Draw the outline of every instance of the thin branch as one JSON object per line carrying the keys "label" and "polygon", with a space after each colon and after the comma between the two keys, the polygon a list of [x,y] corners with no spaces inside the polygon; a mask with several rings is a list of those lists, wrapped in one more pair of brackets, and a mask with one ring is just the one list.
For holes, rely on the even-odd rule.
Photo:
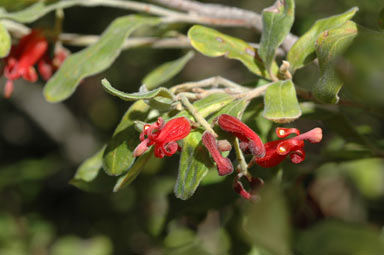
{"label": "thin branch", "polygon": [[[249,27],[253,28],[259,32],[263,31],[262,20],[261,15],[255,12],[234,7],[230,7],[218,4],[203,3],[191,0],[151,0],[165,6],[180,10],[191,12],[200,15],[213,18],[224,19],[230,19],[234,21],[239,26]],[[282,48],[287,52],[297,40],[298,37],[289,33],[282,45]]]}

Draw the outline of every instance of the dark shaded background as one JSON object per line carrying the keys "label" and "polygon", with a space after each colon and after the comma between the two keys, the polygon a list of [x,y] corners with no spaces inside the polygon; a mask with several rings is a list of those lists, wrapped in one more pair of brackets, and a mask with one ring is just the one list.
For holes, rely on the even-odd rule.
{"label": "dark shaded background", "polygon": [[[85,79],[74,95],[63,103],[53,105],[45,102],[41,94],[43,84],[16,83],[15,96],[10,100],[0,99],[0,254],[66,255],[75,254],[260,254],[281,254],[291,246],[296,254],[316,254],[317,248],[327,243],[341,254],[353,254],[363,248],[353,246],[359,241],[370,247],[383,245],[377,240],[384,220],[384,166],[381,158],[365,157],[367,150],[347,134],[343,135],[347,122],[379,150],[384,147],[383,132],[383,70],[384,56],[382,46],[362,40],[352,46],[346,57],[356,69],[355,76],[349,79],[342,92],[343,97],[357,103],[358,107],[330,107],[332,111],[341,112],[347,121],[341,122],[338,114],[334,120],[324,121],[316,115],[307,114],[293,124],[305,130],[317,126],[324,128],[325,135],[323,144],[308,147],[307,161],[296,167],[288,162],[284,164],[284,195],[272,184],[265,191],[263,202],[254,208],[248,208],[246,202],[233,193],[231,177],[219,182],[208,180],[189,201],[176,200],[172,192],[177,174],[177,157],[152,162],[132,185],[117,193],[112,193],[107,183],[101,193],[86,193],[69,184],[79,164],[108,141],[119,120],[130,104],[104,93],[99,81],[105,77],[119,89],[129,92],[137,91],[143,77],[161,63],[180,57],[187,50],[173,49],[132,49],[124,51],[111,68],[98,75]],[[378,31],[379,12],[384,6],[381,0],[360,1],[356,0],[297,0],[296,19],[292,32],[300,36],[318,19],[343,12],[357,5],[360,9],[353,21]],[[169,85],[221,75],[240,83],[250,82],[255,78],[239,63],[221,58],[213,59],[197,54],[183,72],[171,81]],[[64,31],[69,33],[100,34],[113,19],[130,12],[107,8],[75,8],[65,9]],[[296,73],[295,83],[305,88],[316,82],[319,75],[315,65],[311,64]],[[260,12],[274,1],[249,0],[227,1],[212,1]],[[260,35],[247,29],[219,29],[248,41],[258,42]],[[249,240],[241,229],[245,216],[264,219],[265,225],[256,222],[251,234],[256,240]],[[31,25],[31,27],[50,27],[54,19],[52,13]],[[356,231],[364,237],[340,240],[333,247],[325,237],[353,236]],[[255,174],[274,180],[276,171],[256,169]],[[174,29],[185,33],[190,25],[173,25]],[[346,148],[352,148],[347,155],[338,155]],[[81,48],[69,47],[74,52]]]}

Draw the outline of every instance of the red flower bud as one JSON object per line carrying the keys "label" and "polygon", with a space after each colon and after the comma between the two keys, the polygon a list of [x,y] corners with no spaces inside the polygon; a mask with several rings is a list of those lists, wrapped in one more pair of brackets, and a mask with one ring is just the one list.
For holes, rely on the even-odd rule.
{"label": "red flower bud", "polygon": [[221,114],[218,120],[219,126],[224,130],[230,132],[234,135],[241,141],[240,146],[245,153],[249,151],[251,153],[257,158],[262,158],[265,154],[265,149],[263,144],[260,138],[256,133],[240,120],[230,115],[226,114]]}
{"label": "red flower bud", "polygon": [[217,144],[217,142],[215,138],[211,133],[206,131],[204,133],[202,137],[202,141],[204,145],[207,149],[215,162],[218,170],[218,174],[221,176],[227,175],[232,173],[234,169],[232,164],[230,160],[229,159],[222,156]]}

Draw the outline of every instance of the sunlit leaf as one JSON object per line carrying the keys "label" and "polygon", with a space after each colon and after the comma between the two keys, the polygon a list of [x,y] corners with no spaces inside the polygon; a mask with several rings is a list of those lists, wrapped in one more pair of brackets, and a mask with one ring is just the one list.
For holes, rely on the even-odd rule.
{"label": "sunlit leaf", "polygon": [[6,57],[8,55],[11,48],[11,38],[8,32],[4,26],[0,22],[0,58]]}
{"label": "sunlit leaf", "polygon": [[291,80],[287,80],[283,81],[279,81],[274,83],[267,88],[264,98],[264,109],[263,116],[267,119],[271,120],[278,123],[284,123],[293,121],[301,116],[301,110],[297,99],[296,92],[294,85]]}
{"label": "sunlit leaf", "polygon": [[320,101],[326,103],[337,103],[339,99],[338,94],[343,84],[337,75],[335,70],[336,60],[349,46],[357,35],[358,31],[357,25],[353,21],[348,21],[339,27],[322,32],[319,37],[316,44],[316,53],[318,58],[321,75],[319,80],[312,89],[314,97]]}
{"label": "sunlit leaf", "polygon": [[224,56],[230,59],[235,59],[240,61],[252,72],[260,76],[268,77],[268,75],[257,53],[257,50],[243,40],[233,37],[224,34],[216,30],[198,25],[194,25],[188,32],[188,36],[190,40],[192,46],[201,53],[207,56],[211,57],[215,57]]}
{"label": "sunlit leaf", "polygon": [[343,24],[352,18],[359,9],[355,7],[341,14],[318,20],[304,35],[299,38],[289,51],[287,57],[288,62],[289,60],[291,72],[302,67],[307,63],[311,61],[315,58],[314,54],[315,48],[315,43],[319,36],[323,31],[331,29],[339,26]]}
{"label": "sunlit leaf", "polygon": [[188,62],[192,59],[194,55],[194,54],[193,50],[187,53],[187,54],[180,58],[172,61],[167,62],[161,65],[155,69],[147,75],[145,77],[142,81],[142,84],[144,84],[148,90],[154,89],[155,88],[171,79],[181,71]]}
{"label": "sunlit leaf", "polygon": [[123,100],[128,101],[134,101],[142,99],[150,99],[159,96],[167,98],[173,98],[172,94],[168,91],[168,89],[162,87],[149,91],[138,92],[132,93],[126,93],[118,90],[111,86],[111,85],[107,79],[103,79],[101,82],[105,90],[110,94],[118,97]]}
{"label": "sunlit leaf", "polygon": [[325,254],[346,254],[350,255],[371,254],[384,254],[384,242],[379,232],[370,227],[362,225],[332,221],[323,221],[323,222],[302,233],[298,241],[297,247],[300,254],[322,255]]}
{"label": "sunlit leaf", "polygon": [[276,50],[284,40],[291,28],[294,21],[294,13],[295,5],[294,0],[276,0],[273,6],[270,7],[263,10],[262,16],[263,22],[263,30],[259,50],[259,54],[264,63],[267,70],[270,69],[274,59]]}
{"label": "sunlit leaf", "polygon": [[135,120],[144,120],[150,107],[141,100],[139,100],[132,105],[124,115],[122,119],[116,129],[111,139],[108,143],[104,153],[103,166],[107,174],[112,175],[119,175],[127,171],[132,165],[135,159],[133,156],[133,151],[140,141],[139,138],[138,133],[135,128]]}
{"label": "sunlit leaf", "polygon": [[58,102],[67,99],[75,90],[80,83],[82,79],[100,72],[104,70],[110,66],[120,53],[125,39],[135,30],[145,25],[155,25],[159,23],[161,19],[140,16],[136,15],[131,15],[129,16],[121,17],[112,22],[96,43],[79,52],[68,57],[60,68],[52,78],[48,82],[44,89],[44,94],[47,100],[51,102]]}

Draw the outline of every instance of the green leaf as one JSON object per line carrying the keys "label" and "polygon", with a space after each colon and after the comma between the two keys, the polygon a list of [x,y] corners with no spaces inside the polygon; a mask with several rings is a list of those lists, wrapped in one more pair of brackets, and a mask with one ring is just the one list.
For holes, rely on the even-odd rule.
{"label": "green leaf", "polygon": [[319,80],[312,89],[314,97],[320,101],[326,103],[337,103],[339,99],[338,94],[342,86],[342,81],[337,76],[335,69],[336,62],[338,58],[349,46],[358,33],[357,25],[353,21],[348,21],[341,26],[336,28],[325,31],[321,33],[317,41],[316,52],[318,58],[321,76]]}
{"label": "green leaf", "polygon": [[102,167],[103,160],[103,154],[105,149],[104,145],[102,149],[101,149],[95,154],[84,161],[78,168],[74,177],[75,180],[82,180],[86,182],[89,182],[93,180],[97,177],[99,171]]}
{"label": "green leaf", "polygon": [[183,140],[183,144],[182,149],[179,166],[179,170],[177,179],[174,191],[177,198],[185,200],[191,197],[204,177],[208,171],[215,171],[215,167],[212,160],[210,158],[207,151],[202,144],[202,135],[201,131],[193,131]]}
{"label": "green leaf", "polygon": [[173,98],[172,94],[168,91],[168,89],[161,87],[151,91],[147,91],[132,93],[126,93],[113,88],[107,79],[103,79],[101,82],[105,90],[110,94],[118,97],[123,100],[128,101],[134,101],[142,99],[150,99],[159,96],[172,99]]}
{"label": "green leaf", "polygon": [[[185,200],[189,198],[193,195],[200,183],[209,171],[215,171],[215,175],[217,171],[212,159],[210,157],[208,152],[201,142],[202,136],[202,131],[197,130],[190,133],[190,135],[183,140],[182,151],[179,166],[178,178],[174,189],[176,197]],[[211,122],[218,115],[225,113],[238,117],[241,112],[245,109],[247,102],[243,100],[235,100],[228,104],[214,115],[210,117]]]}
{"label": "green leaf", "polygon": [[135,120],[140,119],[145,119],[146,115],[149,110],[149,106],[141,100],[139,100],[132,105],[124,115],[122,119],[116,129],[104,152],[103,165],[104,169],[108,175],[119,175],[127,171],[132,165],[135,159],[132,153],[133,151],[139,143],[139,138],[138,133],[135,128]]}
{"label": "green leaf", "polygon": [[299,253],[302,254],[321,255],[326,254],[346,254],[350,255],[371,254],[384,254],[384,242],[380,233],[371,227],[357,224],[346,223],[334,221],[323,221],[323,222],[302,233],[297,244]]}
{"label": "green leaf", "polygon": [[134,163],[129,169],[127,173],[123,176],[119,178],[116,184],[113,189],[113,192],[116,192],[120,190],[127,185],[128,185],[133,182],[143,169],[145,165],[151,158],[153,154],[153,150],[151,147],[151,149],[137,159]]}
{"label": "green leaf", "polygon": [[11,48],[11,38],[8,32],[4,26],[0,22],[0,58],[6,57],[8,55]]}
{"label": "green leaf", "polygon": [[285,123],[293,121],[301,116],[301,110],[297,99],[296,92],[293,82],[290,80],[286,80],[284,81],[278,81],[269,86],[266,91],[264,98],[264,109],[263,116],[267,119],[279,123]]}
{"label": "green leaf", "polygon": [[190,41],[192,46],[201,53],[207,56],[211,57],[215,57],[224,56],[230,59],[235,59],[240,61],[252,72],[260,76],[269,77],[258,55],[257,50],[243,40],[226,35],[216,30],[198,25],[196,25],[189,29],[188,34]]}
{"label": "green leaf", "polygon": [[294,13],[295,5],[294,0],[276,0],[273,6],[263,10],[262,16],[263,22],[263,29],[259,51],[259,54],[264,63],[266,69],[270,71],[270,69],[275,57],[275,52],[276,50],[284,40],[291,28],[293,24],[294,20]]}
{"label": "green leaf", "polygon": [[75,90],[80,83],[82,79],[100,72],[104,70],[110,66],[120,53],[125,40],[133,31],[145,25],[157,25],[161,20],[157,18],[152,18],[135,15],[130,15],[128,16],[121,17],[112,22],[96,43],[79,52],[68,57],[60,68],[52,78],[48,82],[44,89],[44,94],[47,100],[51,102],[58,102],[67,99]]}
{"label": "green leaf", "polygon": [[384,30],[384,8],[382,8],[379,14],[378,24],[380,29],[383,30]]}
{"label": "green leaf", "polygon": [[180,58],[169,62],[167,62],[161,65],[155,69],[147,75],[145,77],[142,82],[146,87],[146,88],[150,90],[155,88],[171,79],[181,71],[184,67],[194,56],[194,52],[190,50],[187,54]]}
{"label": "green leaf", "polygon": [[323,31],[331,29],[339,26],[343,24],[352,18],[359,9],[355,7],[341,14],[318,20],[304,35],[300,37],[288,52],[287,59],[290,64],[290,70],[293,72],[298,69],[302,67],[307,63],[313,60],[314,58],[313,54],[315,50],[315,43],[319,36]]}

